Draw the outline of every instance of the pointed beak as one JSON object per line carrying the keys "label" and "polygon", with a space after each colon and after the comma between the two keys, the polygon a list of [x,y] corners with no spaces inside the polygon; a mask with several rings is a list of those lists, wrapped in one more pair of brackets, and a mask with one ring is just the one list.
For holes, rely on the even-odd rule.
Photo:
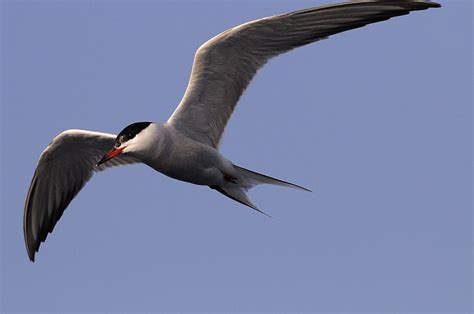
{"label": "pointed beak", "polygon": [[125,147],[116,148],[114,147],[109,151],[97,162],[96,166],[99,166],[111,159],[121,154],[123,151]]}

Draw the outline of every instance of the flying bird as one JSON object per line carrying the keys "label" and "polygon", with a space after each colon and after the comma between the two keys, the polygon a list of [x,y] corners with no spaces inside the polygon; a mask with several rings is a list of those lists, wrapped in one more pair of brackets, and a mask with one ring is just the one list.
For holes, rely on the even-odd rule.
{"label": "flying bird", "polygon": [[143,162],[155,170],[175,179],[209,187],[240,203],[261,212],[247,197],[246,192],[258,184],[271,184],[306,190],[300,186],[239,167],[218,152],[224,129],[240,97],[256,73],[269,59],[298,47],[327,38],[335,34],[385,20],[417,10],[440,7],[438,3],[427,0],[357,0],[348,2],[305,9],[248,22],[225,31],[212,38],[199,47],[195,55],[191,75],[185,94],[171,117],[165,123],[137,122],[125,127],[118,135],[82,130],[67,130],[57,135],[41,154],[27,195],[24,210],[24,236],[29,259],[34,262],[35,254],[72,200],[94,173],[116,166]]}

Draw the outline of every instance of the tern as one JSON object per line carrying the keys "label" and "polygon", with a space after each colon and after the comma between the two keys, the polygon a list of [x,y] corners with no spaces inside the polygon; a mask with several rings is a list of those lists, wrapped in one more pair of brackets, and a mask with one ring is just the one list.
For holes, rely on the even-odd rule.
{"label": "tern", "polygon": [[116,166],[137,163],[143,163],[155,170],[175,179],[212,188],[230,198],[262,213],[247,197],[246,192],[258,184],[272,184],[310,191],[305,188],[294,184],[239,167],[218,152],[224,129],[240,97],[258,70],[271,58],[301,46],[327,38],[332,35],[406,14],[412,11],[440,7],[440,4],[427,0],[358,0],[347,2],[310,8],[248,22],[225,31],[207,41],[196,51],[190,79],[185,94],[171,117],[165,123],[137,122],[125,127],[118,135],[82,130],[67,130],[57,135],[41,154],[27,194],[24,210],[24,236],[29,259],[34,262],[35,254],[62,215],[68,205],[94,173]]}

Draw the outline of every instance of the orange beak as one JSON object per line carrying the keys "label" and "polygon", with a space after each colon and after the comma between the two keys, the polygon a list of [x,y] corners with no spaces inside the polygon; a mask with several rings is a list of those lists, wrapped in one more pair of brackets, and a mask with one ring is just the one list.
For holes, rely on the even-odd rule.
{"label": "orange beak", "polygon": [[121,154],[123,151],[125,147],[117,148],[114,147],[109,151],[97,162],[96,166],[100,166],[100,165],[117,156]]}

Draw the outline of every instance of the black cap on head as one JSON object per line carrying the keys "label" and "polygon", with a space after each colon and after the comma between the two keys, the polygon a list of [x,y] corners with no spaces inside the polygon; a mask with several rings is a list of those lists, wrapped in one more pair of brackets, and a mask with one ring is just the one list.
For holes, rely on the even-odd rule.
{"label": "black cap on head", "polygon": [[115,141],[116,143],[115,147],[120,147],[121,144],[126,142],[131,139],[132,139],[144,129],[148,127],[151,123],[152,122],[138,122],[131,124],[122,130],[117,136]]}

